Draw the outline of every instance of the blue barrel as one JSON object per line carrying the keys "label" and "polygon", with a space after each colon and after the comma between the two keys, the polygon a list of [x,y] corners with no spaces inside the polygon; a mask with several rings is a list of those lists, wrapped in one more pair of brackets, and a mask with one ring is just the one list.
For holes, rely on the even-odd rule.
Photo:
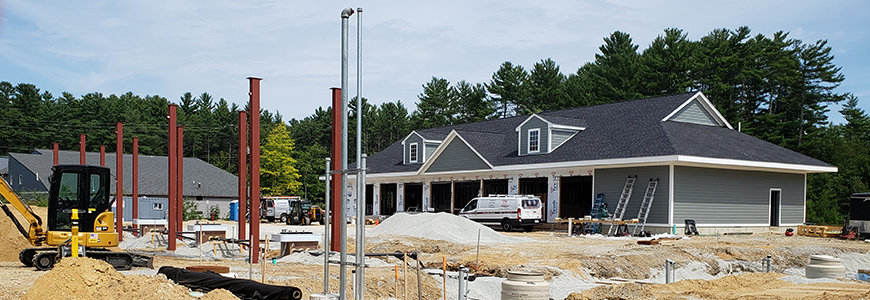
{"label": "blue barrel", "polygon": [[229,208],[230,220],[234,221],[238,221],[239,203],[238,201],[233,201],[229,204]]}

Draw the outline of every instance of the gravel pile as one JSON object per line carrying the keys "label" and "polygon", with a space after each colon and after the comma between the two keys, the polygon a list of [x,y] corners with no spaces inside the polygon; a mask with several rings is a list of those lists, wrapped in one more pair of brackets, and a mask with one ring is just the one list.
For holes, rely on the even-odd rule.
{"label": "gravel pile", "polygon": [[397,213],[382,222],[374,228],[367,231],[367,236],[375,237],[384,236],[407,236],[427,239],[448,241],[453,243],[468,244],[476,244],[479,231],[481,244],[494,244],[528,242],[533,239],[518,237],[512,237],[497,232],[489,227],[462,217],[442,212],[443,213],[423,213],[417,214]]}
{"label": "gravel pile", "polygon": [[[296,252],[278,259],[278,263],[304,264],[309,265],[323,265],[323,255],[314,256],[306,252]],[[391,260],[395,263],[388,263],[382,259],[378,258],[368,257],[365,258],[365,262],[368,267],[390,267],[396,264],[397,259]],[[338,261],[340,258],[339,254],[334,254],[330,256],[330,260]],[[355,262],[355,257],[352,255],[347,255],[347,261],[351,262]],[[409,263],[413,264],[413,260],[409,259]]]}

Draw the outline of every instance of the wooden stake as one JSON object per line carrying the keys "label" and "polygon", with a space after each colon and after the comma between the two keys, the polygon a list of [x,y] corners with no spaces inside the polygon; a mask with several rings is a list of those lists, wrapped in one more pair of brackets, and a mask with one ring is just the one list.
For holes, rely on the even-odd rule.
{"label": "wooden stake", "polygon": [[403,269],[404,267],[403,276],[403,289],[404,299],[408,299],[407,292],[407,287],[408,283],[407,278],[407,265],[408,267],[407,260],[407,252],[403,252]]}
{"label": "wooden stake", "polygon": [[[265,284],[266,282],[266,255],[268,251],[269,247],[269,242],[268,238],[265,238],[265,251],[264,251],[261,263],[262,263],[262,280],[261,282]],[[263,235],[266,236],[268,235]]]}
{"label": "wooden stake", "polygon": [[395,298],[398,298],[398,281],[399,277],[398,272],[398,265],[395,265],[394,268],[395,273],[394,284],[395,284],[394,289],[394,294]]}
{"label": "wooden stake", "polygon": [[442,257],[443,278],[443,294],[444,300],[448,299],[447,298],[446,287],[446,257]]}

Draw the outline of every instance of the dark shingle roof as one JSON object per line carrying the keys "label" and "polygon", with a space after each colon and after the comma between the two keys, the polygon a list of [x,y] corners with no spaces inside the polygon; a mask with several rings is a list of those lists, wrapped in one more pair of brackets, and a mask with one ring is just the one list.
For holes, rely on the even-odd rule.
{"label": "dark shingle roof", "polygon": [[[238,180],[236,176],[197,158],[184,157],[184,196],[223,197],[235,198],[238,194]],[[139,195],[160,195],[165,196],[167,192],[168,176],[167,164],[168,160],[166,156],[159,156],[139,155]],[[10,153],[10,157],[16,160],[32,171],[42,174],[50,174],[53,161],[52,150],[37,150],[35,154]],[[124,175],[124,195],[130,195],[132,191],[132,154],[125,154],[123,163]],[[79,152],[73,151],[60,151],[59,164],[78,164],[80,159]],[[115,153],[106,153],[106,165],[111,171],[113,178],[115,175],[116,157]],[[87,152],[86,157],[88,164],[99,165],[99,153]],[[40,180],[46,187],[49,185],[48,176],[40,176]],[[112,188],[114,192],[114,183]]]}
{"label": "dark shingle roof", "polygon": [[[518,156],[516,127],[529,117],[521,116],[421,130],[416,131],[428,139],[440,139],[454,129],[494,166],[642,157],[672,155],[684,155],[766,162],[772,162],[830,167],[829,164],[728,128],[661,120],[696,93],[686,93],[674,95],[648,98],[622,102],[541,113],[541,117],[555,124],[587,127],[567,141],[560,147],[548,154]],[[370,157],[367,163],[371,173],[404,172],[416,171],[421,165],[402,165],[402,146],[398,142]]]}

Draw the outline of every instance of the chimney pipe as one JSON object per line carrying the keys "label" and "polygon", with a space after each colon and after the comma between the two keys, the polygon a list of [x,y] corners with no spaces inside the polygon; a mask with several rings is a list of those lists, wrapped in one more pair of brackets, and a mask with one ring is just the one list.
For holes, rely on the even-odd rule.
{"label": "chimney pipe", "polygon": [[244,111],[239,111],[239,118],[238,122],[239,128],[238,170],[239,174],[238,179],[238,195],[239,199],[238,214],[238,224],[239,228],[238,233],[238,240],[246,240],[246,234],[247,194],[247,134],[247,113]]}
{"label": "chimney pipe", "polygon": [[167,195],[168,203],[168,210],[166,216],[168,224],[169,237],[168,241],[167,250],[172,251],[176,250],[176,235],[178,230],[175,217],[176,211],[176,178],[177,174],[176,167],[176,145],[177,139],[176,135],[177,125],[177,105],[169,104],[168,129],[168,191]]}
{"label": "chimney pipe", "polygon": [[261,78],[249,77],[250,85],[251,135],[250,134],[251,144],[251,190],[250,194],[251,206],[251,218],[250,222],[251,246],[257,255],[252,255],[251,261],[255,264],[258,263],[259,245],[259,226],[260,218],[259,214],[260,200],[260,84]]}
{"label": "chimney pipe", "polygon": [[[123,187],[124,182],[123,178],[123,123],[119,122],[116,125],[116,202],[116,230],[118,230],[119,237],[119,241],[123,241],[124,232],[123,229],[123,204],[124,206]],[[104,151],[105,146],[101,147]]]}
{"label": "chimney pipe", "polygon": [[80,164],[82,165],[86,165],[86,149],[85,151],[86,145],[86,135],[84,134],[80,134]]}
{"label": "chimney pipe", "polygon": [[132,140],[132,208],[132,214],[131,219],[133,222],[133,229],[138,228],[137,224],[138,216],[138,152],[138,144],[139,140],[138,137],[133,137]]}

